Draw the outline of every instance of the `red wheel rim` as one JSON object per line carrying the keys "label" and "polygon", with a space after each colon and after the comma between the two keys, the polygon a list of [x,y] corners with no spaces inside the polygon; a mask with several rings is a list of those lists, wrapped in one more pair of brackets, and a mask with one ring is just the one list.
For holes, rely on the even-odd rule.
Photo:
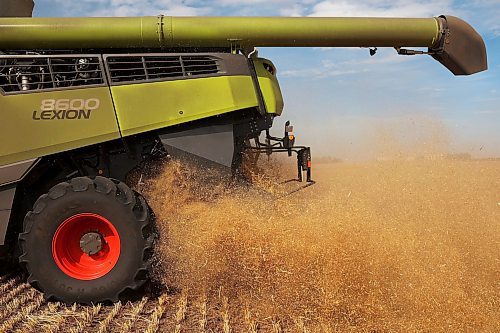
{"label": "red wheel rim", "polygon": [[[120,239],[118,233],[113,224],[103,217],[97,214],[87,213],[83,213],[72,216],[64,221],[58,228],[53,236],[52,245],[52,255],[57,265],[66,275],[79,280],[93,280],[104,276],[111,271],[118,261],[120,254]],[[96,233],[100,234],[102,244],[101,248],[97,253],[90,255],[83,251],[80,245],[80,241],[83,235],[89,233]]]}

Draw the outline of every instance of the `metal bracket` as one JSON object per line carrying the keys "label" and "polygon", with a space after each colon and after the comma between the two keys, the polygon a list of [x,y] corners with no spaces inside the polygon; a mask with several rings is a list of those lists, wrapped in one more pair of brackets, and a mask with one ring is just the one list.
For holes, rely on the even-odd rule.
{"label": "metal bracket", "polygon": [[444,50],[444,45],[449,42],[449,38],[450,32],[448,28],[443,28],[440,30],[440,34],[445,37],[444,38],[440,38],[440,43],[437,47],[433,48],[429,48],[428,51],[413,50],[409,49],[404,49],[400,47],[395,47],[395,49],[399,55],[409,55],[407,56],[416,55],[433,55],[442,54]]}
{"label": "metal bracket", "polygon": [[160,49],[164,47],[165,36],[164,35],[164,24],[165,26],[164,20],[165,16],[163,15],[158,15],[157,18],[158,18],[157,25],[157,32],[160,45]]}
{"label": "metal bracket", "polygon": [[404,49],[399,47],[395,47],[395,49],[399,55],[404,55],[408,56],[415,55],[432,55],[437,54],[440,52],[435,50],[423,51],[418,50]]}
{"label": "metal bracket", "polygon": [[248,66],[253,83],[258,103],[258,110],[261,115],[264,116],[267,114],[267,109],[262,91],[260,85],[258,76],[253,59],[253,55],[258,54],[255,47],[252,52],[248,53],[245,52],[244,54],[247,60]]}
{"label": "metal bracket", "polygon": [[241,39],[228,39],[228,40],[230,43],[231,53],[234,54],[238,54],[239,51],[243,49],[241,45]]}
{"label": "metal bracket", "polygon": [[292,152],[297,155],[297,178],[289,181],[294,181],[303,182],[303,172],[306,172],[306,183],[314,183],[311,174],[312,167],[311,162],[311,152],[310,147],[302,146],[287,146],[287,138],[279,138],[271,136],[267,130],[266,132],[266,143],[261,143],[258,137],[254,139],[256,146],[245,146],[244,148],[255,152],[269,155],[273,153],[287,153],[290,157]]}

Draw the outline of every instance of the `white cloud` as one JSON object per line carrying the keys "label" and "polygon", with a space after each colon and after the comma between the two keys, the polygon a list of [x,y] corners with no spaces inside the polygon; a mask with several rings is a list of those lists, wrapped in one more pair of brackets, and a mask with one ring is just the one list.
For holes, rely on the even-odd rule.
{"label": "white cloud", "polygon": [[169,15],[188,16],[207,15],[210,11],[208,7],[198,6],[199,1],[150,0],[79,0],[77,3],[64,0],[51,0],[64,8],[64,12],[69,16],[84,13],[85,16],[131,16],[152,15],[165,14]]}
{"label": "white cloud", "polygon": [[321,59],[308,62],[308,67],[301,69],[285,69],[279,72],[280,77],[293,78],[311,78],[320,79],[343,76],[350,76],[354,74],[366,73],[379,74],[385,73],[387,74],[402,69],[399,64],[418,60],[418,57],[400,56],[394,50],[386,49],[382,49],[373,57],[369,56],[368,50],[352,49],[343,48],[341,49],[332,49],[331,53],[323,53]]}
{"label": "white cloud", "polygon": [[312,5],[318,2],[318,0],[243,0],[239,1],[229,0],[218,0],[214,1],[203,1],[202,3],[216,13],[220,15],[221,11],[228,15],[239,16],[237,15],[264,16],[304,16],[308,6]]}
{"label": "white cloud", "polygon": [[306,16],[341,16],[348,17],[353,16],[414,17],[421,16],[426,17],[450,12],[453,2],[452,0],[397,0],[393,1],[385,0],[364,0],[360,1],[334,0],[325,1],[317,0],[243,0],[239,1],[229,0],[219,0],[217,1],[202,1],[203,4],[214,9],[230,8],[238,13],[256,13],[260,15]]}
{"label": "white cloud", "polygon": [[474,112],[477,114],[487,114],[485,115],[492,114],[500,114],[500,109],[488,109],[486,110],[481,110]]}
{"label": "white cloud", "polygon": [[310,16],[330,16],[353,17],[361,17],[365,16],[370,17],[428,17],[451,12],[452,0],[440,0],[430,1],[426,0],[422,1],[402,0],[391,1],[383,0],[366,0],[357,2],[349,1],[321,1],[314,6]]}
{"label": "white cloud", "polygon": [[456,5],[457,9],[460,9],[461,17],[466,20],[482,33],[494,38],[500,37],[500,24],[499,20],[500,14],[500,0],[470,0]]}
{"label": "white cloud", "polygon": [[56,13],[64,12],[66,16],[115,16],[138,15],[156,15],[161,13],[167,15],[252,15],[273,16],[277,15],[286,16],[338,16],[427,17],[445,13],[466,16],[471,12],[481,11],[481,25],[486,27],[495,36],[500,35],[500,25],[497,20],[500,15],[500,0],[474,0],[461,3],[451,0],[365,0],[359,1],[337,0],[239,0],[184,0],[180,1],[168,0],[81,0],[77,1],[57,0],[38,0],[37,3],[49,7],[54,7]]}
{"label": "white cloud", "polygon": [[288,78],[300,78],[321,79],[352,75],[370,72],[365,69],[345,69],[331,68],[319,67],[317,68],[304,69],[292,70],[287,70],[280,73],[280,76]]}

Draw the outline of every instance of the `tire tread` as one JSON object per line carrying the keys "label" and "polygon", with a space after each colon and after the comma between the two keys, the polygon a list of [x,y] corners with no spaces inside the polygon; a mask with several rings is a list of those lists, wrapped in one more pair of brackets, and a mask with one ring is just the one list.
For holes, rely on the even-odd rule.
{"label": "tire tread", "polygon": [[57,200],[71,192],[75,192],[94,191],[101,194],[113,196],[115,200],[132,211],[137,220],[140,225],[141,234],[144,242],[142,262],[126,285],[116,294],[96,302],[103,302],[108,301],[115,302],[120,300],[125,291],[137,291],[148,279],[136,278],[144,274],[145,271],[149,272],[152,264],[151,255],[144,255],[150,252],[154,244],[154,215],[143,197],[138,193],[129,188],[126,184],[117,180],[98,176],[92,179],[88,177],[78,177],[65,182],[60,183],[51,188],[48,193],[41,196],[35,203],[32,210],[27,213],[24,220],[24,230],[19,236],[19,242],[21,250],[21,254],[18,261],[28,274],[27,281],[35,288],[44,293],[45,299],[52,299],[65,302],[62,298],[55,296],[55,293],[41,286],[30,270],[31,264],[36,265],[36,263],[32,263],[27,259],[29,250],[26,243],[27,236],[30,233],[37,215],[41,214],[48,204],[50,200]]}

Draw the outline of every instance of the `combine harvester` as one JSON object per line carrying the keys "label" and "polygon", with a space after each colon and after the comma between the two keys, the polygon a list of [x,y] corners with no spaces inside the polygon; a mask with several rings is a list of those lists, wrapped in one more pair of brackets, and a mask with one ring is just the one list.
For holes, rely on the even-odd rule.
{"label": "combine harvester", "polygon": [[[171,17],[167,16],[114,18],[30,18],[33,5],[31,0],[3,0],[0,12],[0,107],[2,118],[0,134],[0,252],[4,258],[18,259],[27,272],[28,282],[51,299],[84,303],[120,300],[141,287],[148,279],[154,236],[153,215],[144,198],[125,183],[128,174],[149,159],[164,154],[185,153],[238,170],[245,149],[265,153],[280,152],[297,153],[299,178],[305,171],[310,182],[310,148],[295,146],[292,128],[288,123],[283,138],[272,137],[269,132],[275,117],[280,116],[284,106],[273,62],[257,57],[256,47],[392,47],[401,55],[428,54],[456,75],[468,75],[488,69],[484,41],[471,26],[456,17],[444,16],[432,18],[319,18],[251,17]],[[425,52],[408,48],[426,48]]]}

